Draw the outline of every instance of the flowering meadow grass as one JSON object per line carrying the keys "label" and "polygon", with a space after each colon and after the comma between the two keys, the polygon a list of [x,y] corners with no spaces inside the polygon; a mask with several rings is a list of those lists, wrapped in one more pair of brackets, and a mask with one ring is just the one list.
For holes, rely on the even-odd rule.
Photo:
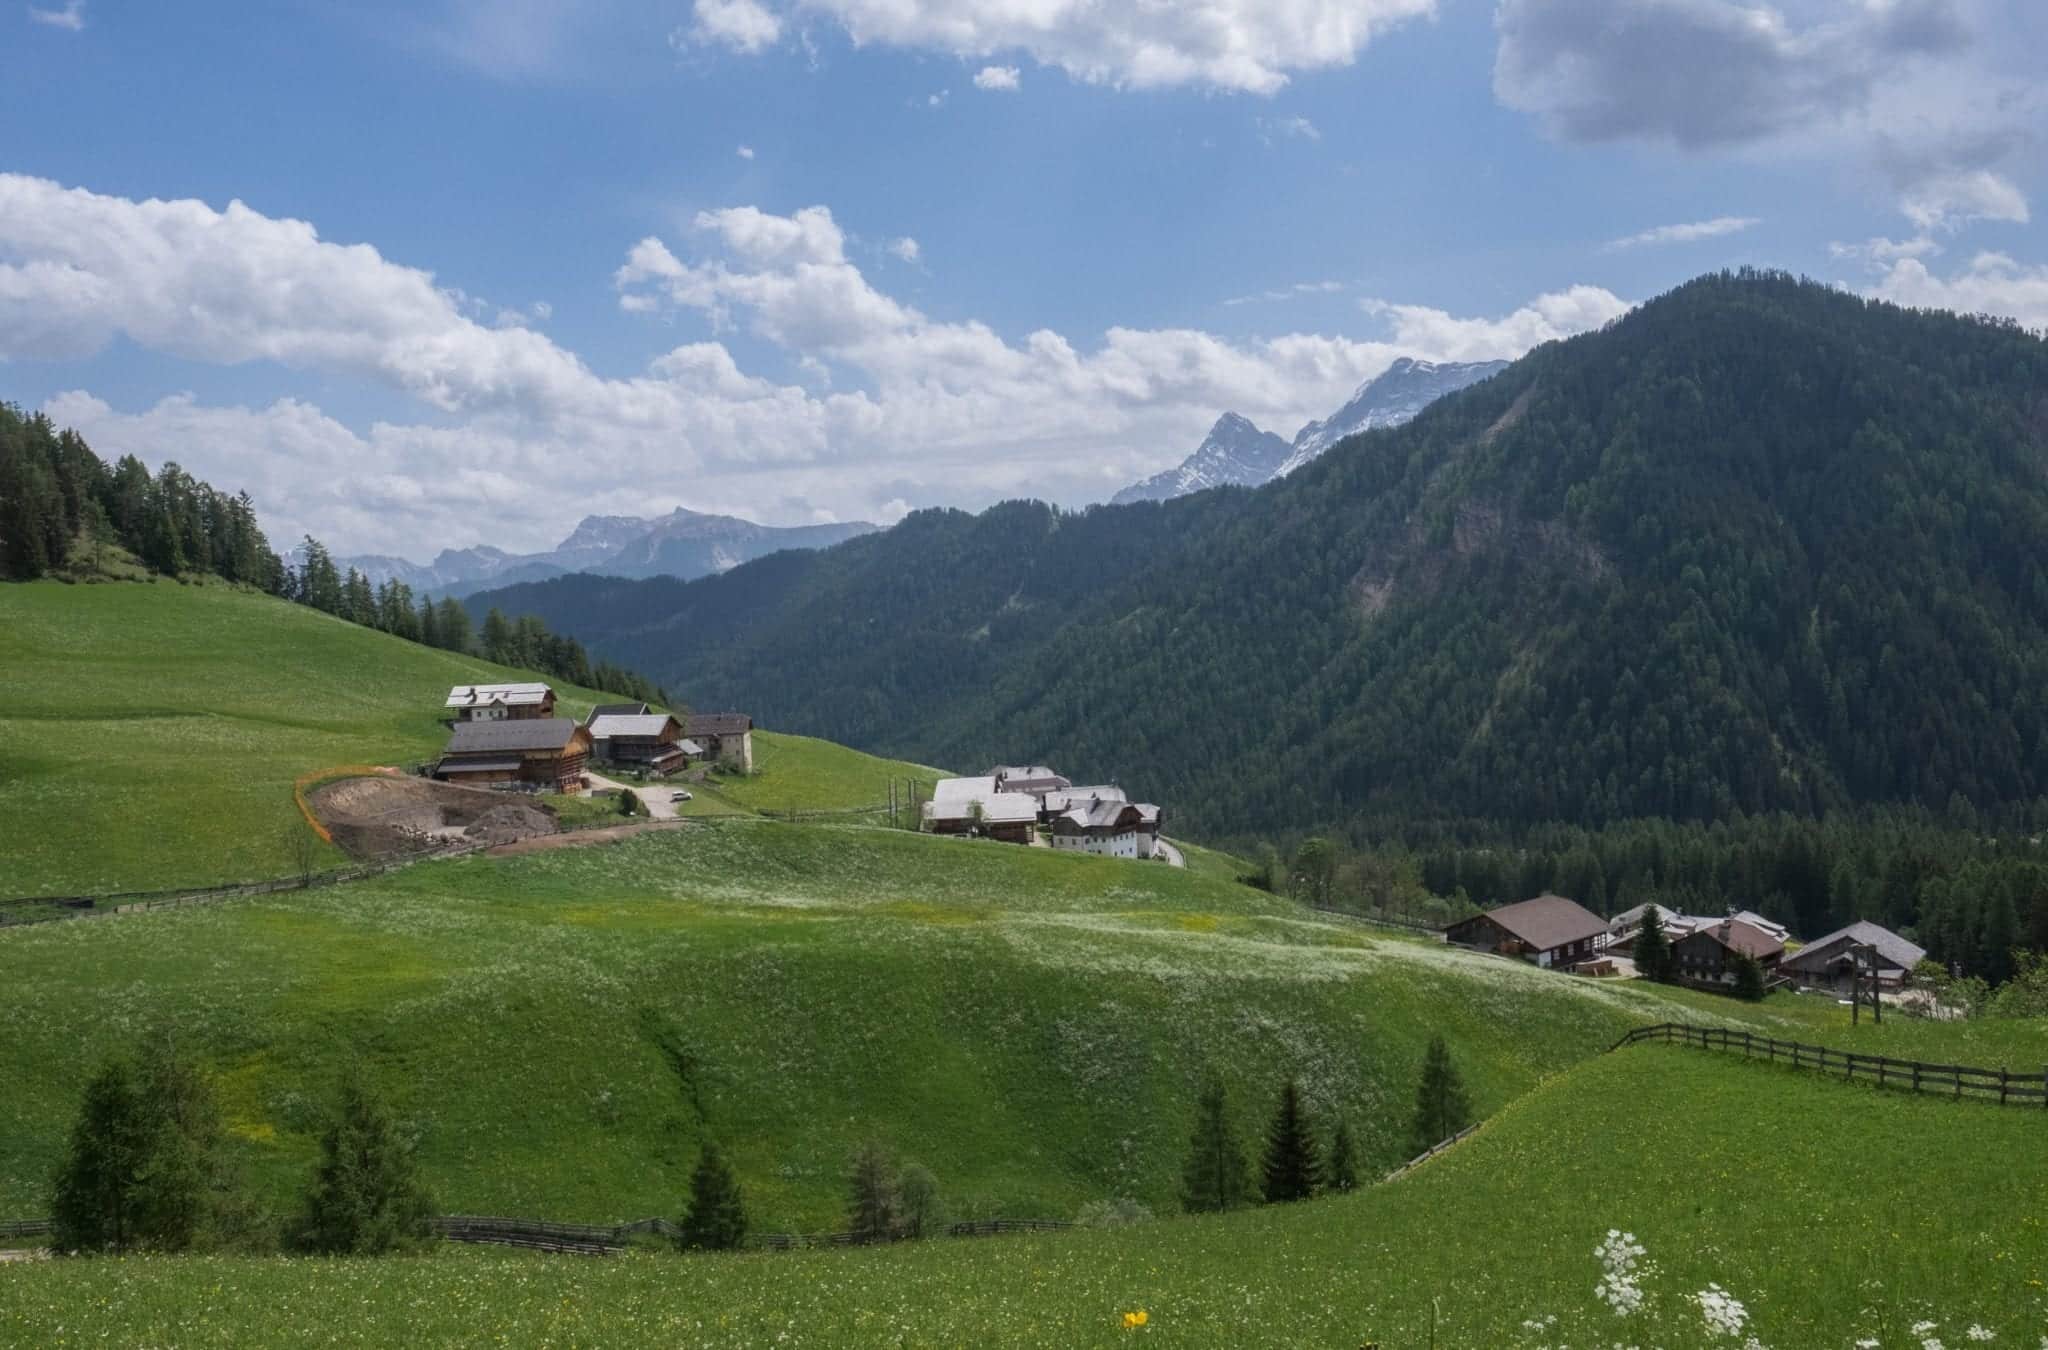
{"label": "flowering meadow grass", "polygon": [[2048,1234],[2041,1211],[2010,1184],[2039,1152],[2041,1122],[2022,1112],[1893,1095],[1652,1044],[1592,1061],[1547,1081],[1430,1165],[1352,1196],[1214,1218],[1162,1220],[1108,1231],[936,1242],[881,1249],[692,1258],[647,1254],[607,1261],[459,1251],[381,1262],[145,1258],[0,1267],[0,1344],[274,1345],[1110,1346],[1535,1347],[1953,1347],[1983,1343],[2037,1350],[2048,1329]]}
{"label": "flowering meadow grass", "polygon": [[880,758],[835,743],[804,736],[758,731],[754,733],[755,773],[746,777],[715,774],[707,781],[710,792],[735,805],[754,812],[831,811],[887,804],[891,779],[898,783],[899,800],[908,802],[904,779],[913,777],[925,785],[921,790],[928,798],[930,784],[950,774],[943,770]]}
{"label": "flowering meadow grass", "polygon": [[1445,1033],[1484,1112],[1673,1009],[1654,996],[1307,918],[1286,901],[1190,870],[876,829],[748,822],[513,858],[441,861],[346,888],[105,921],[43,925],[0,933],[0,1217],[37,1215],[77,1094],[78,1068],[164,1019],[217,1075],[241,1162],[270,1205],[292,1204],[340,1066],[360,1057],[407,1122],[444,1210],[512,1212],[594,1223],[675,1211],[701,1141],[716,1136],[735,1160],[762,1228],[816,1232],[839,1224],[842,1168],[853,1145],[873,1134],[936,1171],[958,1217],[1070,1217],[1087,1202],[1123,1195],[1170,1210],[1195,1093],[1212,1065],[1230,1082],[1249,1125],[1288,1074],[1326,1121],[1342,1110],[1371,1165],[1400,1160],[1415,1082],[1429,1035]]}

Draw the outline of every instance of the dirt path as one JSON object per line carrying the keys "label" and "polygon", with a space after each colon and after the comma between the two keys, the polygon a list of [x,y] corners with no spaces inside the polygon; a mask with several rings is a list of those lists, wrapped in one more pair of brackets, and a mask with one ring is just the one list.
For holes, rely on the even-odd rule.
{"label": "dirt path", "polygon": [[671,798],[675,788],[662,784],[650,784],[636,787],[587,770],[585,775],[596,788],[618,791],[633,790],[646,808],[651,819],[659,821],[670,821],[680,818],[675,803]]}

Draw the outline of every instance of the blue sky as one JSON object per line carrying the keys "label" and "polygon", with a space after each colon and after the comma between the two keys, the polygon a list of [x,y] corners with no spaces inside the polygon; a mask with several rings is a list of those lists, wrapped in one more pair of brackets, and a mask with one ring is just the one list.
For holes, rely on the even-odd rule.
{"label": "blue sky", "polygon": [[103,454],[136,453],[254,493],[281,541],[311,529],[341,549],[427,556],[443,545],[548,546],[588,512],[729,511],[771,523],[867,518],[1026,494],[1079,505],[1180,459],[1226,409],[1288,437],[1398,356],[1501,358],[1596,324],[1698,272],[1743,263],[1786,267],[1904,302],[1998,312],[2048,327],[2048,244],[2030,206],[2042,186],[2047,8],[1988,0],[1614,0],[1220,0],[1139,7],[1074,0],[706,0],[227,6],[54,1],[0,10],[11,74],[0,95],[0,396],[77,425]]}

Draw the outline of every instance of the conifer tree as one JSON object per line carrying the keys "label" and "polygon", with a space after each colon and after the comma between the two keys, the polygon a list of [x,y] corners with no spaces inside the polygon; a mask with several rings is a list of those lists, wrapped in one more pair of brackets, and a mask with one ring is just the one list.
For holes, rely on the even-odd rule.
{"label": "conifer tree", "polygon": [[1183,1177],[1183,1206],[1189,1212],[1218,1212],[1243,1207],[1250,1199],[1252,1190],[1244,1148],[1230,1119],[1226,1091],[1220,1079],[1214,1079],[1198,1099],[1195,1125]]}
{"label": "conifer tree", "polygon": [[706,1142],[692,1176],[690,1202],[676,1243],[684,1250],[728,1250],[738,1248],[744,1240],[748,1225],[741,1191],[734,1173],[715,1143]]}
{"label": "conifer tree", "polygon": [[864,1243],[887,1241],[895,1236],[897,1224],[895,1174],[887,1155],[879,1143],[870,1141],[861,1146],[854,1157],[849,1178],[849,1212],[848,1227],[854,1241]]}
{"label": "conifer tree", "polygon": [[1461,1077],[1453,1064],[1444,1038],[1439,1035],[1432,1038],[1427,1053],[1418,1092],[1417,1107],[1411,1134],[1411,1156],[1417,1156],[1460,1132],[1470,1124],[1470,1108]]}
{"label": "conifer tree", "polygon": [[1285,1085],[1267,1135],[1263,1169],[1263,1197],[1268,1204],[1309,1199],[1321,1182],[1321,1166],[1313,1136],[1297,1083],[1290,1079]]}
{"label": "conifer tree", "polygon": [[137,1242],[142,1204],[135,1181],[146,1165],[154,1132],[141,1096],[140,1075],[133,1061],[121,1055],[108,1060],[87,1083],[69,1143],[56,1177],[52,1205],[54,1243],[61,1252],[124,1251]]}
{"label": "conifer tree", "polygon": [[343,1082],[338,1112],[322,1139],[322,1153],[308,1195],[300,1242],[311,1251],[332,1254],[376,1255],[417,1244],[431,1236],[431,1202],[418,1179],[414,1158],[399,1138],[385,1107],[353,1072]]}
{"label": "conifer tree", "polygon": [[1669,982],[1673,973],[1673,956],[1669,940],[1663,926],[1660,909],[1654,904],[1646,907],[1633,948],[1633,961],[1640,976],[1656,982]]}
{"label": "conifer tree", "polygon": [[1765,997],[1767,990],[1763,969],[1755,958],[1745,953],[1739,953],[1734,957],[1733,966],[1735,976],[1734,991],[1736,997],[1753,1002],[1761,1001]]}
{"label": "conifer tree", "polygon": [[1326,1183],[1329,1190],[1337,1192],[1349,1192],[1358,1186],[1356,1148],[1346,1119],[1340,1116],[1329,1151]]}

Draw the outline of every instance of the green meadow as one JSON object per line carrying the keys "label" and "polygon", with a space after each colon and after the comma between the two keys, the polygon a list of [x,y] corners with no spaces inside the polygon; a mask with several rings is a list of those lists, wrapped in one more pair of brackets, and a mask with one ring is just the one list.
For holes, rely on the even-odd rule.
{"label": "green meadow", "polygon": [[[1300,1205],[1055,1235],[933,1241],[890,1248],[686,1258],[653,1253],[603,1260],[444,1250],[424,1258],[363,1261],[189,1258],[76,1261],[0,1268],[0,1341],[23,1344],[277,1345],[1108,1346],[1517,1347],[1601,1345],[1820,1347],[2037,1344],[2048,1327],[2048,1233],[2042,1213],[2010,1187],[2016,1165],[2039,1154],[2042,1124],[2027,1112],[1894,1095],[1669,1046],[1637,1046],[1545,1080],[1448,1153],[1395,1181]],[[1595,1252],[1614,1229],[1644,1249],[1629,1280],[1642,1301],[1626,1318],[1592,1296],[1604,1270]],[[1694,1296],[1715,1285],[1742,1306],[1739,1333],[1710,1331]]]}

